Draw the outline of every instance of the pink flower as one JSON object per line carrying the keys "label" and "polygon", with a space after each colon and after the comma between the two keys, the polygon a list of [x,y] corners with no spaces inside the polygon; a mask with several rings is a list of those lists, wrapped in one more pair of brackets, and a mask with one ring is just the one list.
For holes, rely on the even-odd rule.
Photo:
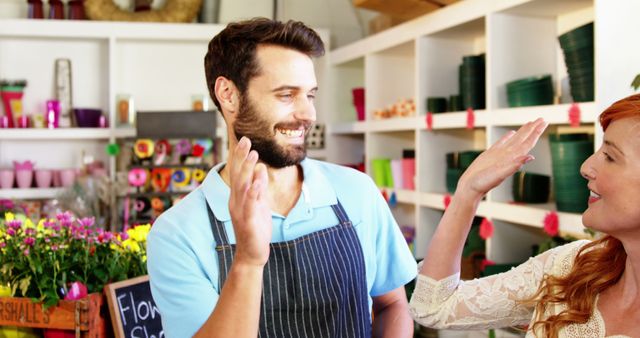
{"label": "pink flower", "polygon": [[51,245],[51,251],[57,251],[59,249],[58,245],[54,244],[55,245]]}
{"label": "pink flower", "polygon": [[443,197],[443,202],[445,210],[446,210],[451,202],[451,195],[449,194],[445,194],[444,199]]}
{"label": "pink flower", "polygon": [[554,211],[550,211],[550,212],[546,214],[544,219],[543,222],[543,230],[549,235],[553,237],[553,236],[557,236],[559,231],[559,219],[557,213]]}
{"label": "pink flower", "polygon": [[36,232],[37,231],[33,228],[26,228],[24,231],[25,234],[29,236],[32,235],[34,235]]}
{"label": "pink flower", "polygon": [[493,224],[492,223],[489,219],[485,218],[484,218],[481,223],[480,225],[479,232],[480,237],[485,240],[493,236],[494,230]]}
{"label": "pink flower", "polygon": [[62,220],[71,221],[73,217],[73,216],[70,211],[65,211],[67,212],[57,214],[56,217],[59,221],[64,221]]}
{"label": "pink flower", "polygon": [[25,256],[29,256],[30,252],[29,248],[26,248],[23,252],[23,253]]}
{"label": "pink flower", "polygon": [[7,227],[17,230],[20,229],[21,225],[22,225],[22,221],[18,220],[19,219],[14,219],[14,220],[7,222]]}
{"label": "pink flower", "polygon": [[15,230],[12,228],[8,228],[6,231],[7,235],[11,236],[15,236]]}
{"label": "pink flower", "polygon": [[79,219],[78,221],[82,227],[91,227],[95,222],[95,217],[84,217],[86,218]]}
{"label": "pink flower", "polygon": [[486,259],[485,259],[481,262],[480,266],[480,270],[483,271],[484,271],[486,267],[491,265],[495,265],[496,263],[490,260]]}
{"label": "pink flower", "polygon": [[2,248],[6,247],[6,242],[0,242],[0,248]]}
{"label": "pink flower", "polygon": [[31,237],[26,237],[23,242],[25,242],[23,243],[29,246],[33,246],[35,243],[35,238]]}

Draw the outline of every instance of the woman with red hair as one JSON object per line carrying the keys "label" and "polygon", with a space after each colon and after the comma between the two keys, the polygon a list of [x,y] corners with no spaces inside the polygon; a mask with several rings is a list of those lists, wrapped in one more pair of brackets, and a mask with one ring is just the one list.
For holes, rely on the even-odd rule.
{"label": "woman with red hair", "polygon": [[640,194],[640,95],[633,95],[614,103],[601,114],[600,121],[604,131],[604,141],[600,149],[583,163],[580,173],[587,179],[590,192],[589,205],[582,218],[584,226],[606,234],[603,238],[592,242],[584,240],[573,242],[538,255],[508,272],[470,281],[460,281],[459,276],[462,249],[478,205],[484,195],[533,159],[529,153],[548,125],[541,119],[528,123],[515,132],[510,132],[476,159],[461,177],[456,191],[435,233],[422,266],[410,305],[413,318],[422,325],[437,328],[466,329],[482,329],[529,324],[526,337],[640,337],[640,208],[636,199]]}

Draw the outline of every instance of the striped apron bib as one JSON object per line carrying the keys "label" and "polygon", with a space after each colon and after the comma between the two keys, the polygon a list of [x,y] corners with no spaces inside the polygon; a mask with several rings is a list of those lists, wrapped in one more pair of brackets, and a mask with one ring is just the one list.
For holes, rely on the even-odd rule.
{"label": "striped apron bib", "polygon": [[[270,244],[270,256],[264,269],[260,319],[258,336],[263,338],[270,337],[371,337],[371,319],[369,310],[364,258],[360,243],[354,228],[339,201],[332,208],[339,221],[338,225],[288,241]],[[223,223],[217,219],[207,204],[209,217],[214,238],[217,244],[216,249],[220,270],[219,276],[220,290],[224,284],[233,261],[235,250],[235,244],[230,244]]]}

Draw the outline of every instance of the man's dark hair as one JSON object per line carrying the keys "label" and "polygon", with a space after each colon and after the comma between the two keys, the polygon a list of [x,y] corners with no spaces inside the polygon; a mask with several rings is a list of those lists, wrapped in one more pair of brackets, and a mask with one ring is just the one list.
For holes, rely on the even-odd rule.
{"label": "man's dark hair", "polygon": [[316,32],[301,22],[289,20],[285,23],[265,18],[255,18],[250,20],[231,23],[211,40],[208,46],[208,51],[204,60],[206,80],[210,95],[216,106],[221,111],[221,107],[215,95],[215,82],[218,77],[222,76],[232,81],[241,93],[244,94],[251,78],[260,75],[255,55],[257,46],[261,44],[268,44],[280,46],[298,51],[312,57],[318,57],[324,55],[324,44]]}

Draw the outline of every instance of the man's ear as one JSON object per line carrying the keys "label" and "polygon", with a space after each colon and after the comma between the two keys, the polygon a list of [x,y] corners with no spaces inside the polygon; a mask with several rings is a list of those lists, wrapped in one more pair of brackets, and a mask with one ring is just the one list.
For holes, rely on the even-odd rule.
{"label": "man's ear", "polygon": [[238,90],[234,83],[230,80],[220,75],[216,80],[214,88],[214,92],[218,101],[221,106],[222,112],[226,119],[229,117],[233,117],[238,112],[239,104],[239,95]]}

